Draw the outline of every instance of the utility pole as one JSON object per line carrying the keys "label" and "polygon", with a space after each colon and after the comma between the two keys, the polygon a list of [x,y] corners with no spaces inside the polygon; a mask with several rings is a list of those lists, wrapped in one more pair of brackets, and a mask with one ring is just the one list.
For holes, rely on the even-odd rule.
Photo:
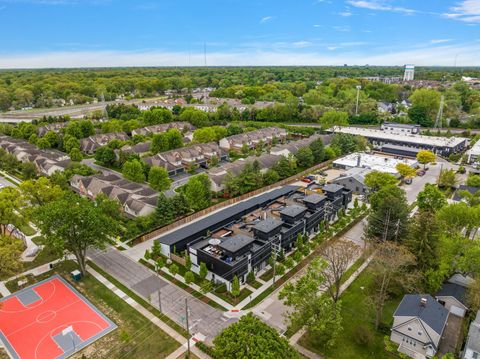
{"label": "utility pole", "polygon": [[360,91],[362,87],[359,85],[356,86],[357,91],[356,104],[355,116],[358,116],[359,103],[359,99]]}
{"label": "utility pole", "polygon": [[188,355],[189,359],[191,355],[190,350],[190,336],[189,321],[189,317],[188,302],[188,298],[185,298],[185,302],[186,320],[187,340],[187,345]]}
{"label": "utility pole", "polygon": [[387,216],[384,229],[383,238],[384,243],[387,240],[389,224],[390,220],[390,209],[387,213]]}
{"label": "utility pole", "polygon": [[[159,310],[162,314],[162,309],[161,292],[161,288],[159,285],[158,294],[159,306]],[[161,269],[161,267],[156,264],[157,274],[159,280],[160,280],[160,276],[159,272]]]}

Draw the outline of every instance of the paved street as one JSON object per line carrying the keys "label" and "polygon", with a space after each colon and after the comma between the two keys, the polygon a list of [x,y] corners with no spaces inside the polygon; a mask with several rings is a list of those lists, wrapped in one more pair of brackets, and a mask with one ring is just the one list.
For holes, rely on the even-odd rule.
{"label": "paved street", "polygon": [[109,248],[105,251],[93,251],[89,252],[89,256],[93,262],[105,271],[148,301],[157,308],[159,307],[158,293],[159,289],[161,293],[161,298],[162,312],[180,325],[185,326],[185,298],[187,298],[190,311],[189,321],[191,333],[200,333],[206,336],[207,340],[211,340],[224,328],[237,320],[224,317],[223,312],[212,307],[195,298],[184,290],[160,278],[147,268],[139,263],[133,261],[119,251],[113,248]]}

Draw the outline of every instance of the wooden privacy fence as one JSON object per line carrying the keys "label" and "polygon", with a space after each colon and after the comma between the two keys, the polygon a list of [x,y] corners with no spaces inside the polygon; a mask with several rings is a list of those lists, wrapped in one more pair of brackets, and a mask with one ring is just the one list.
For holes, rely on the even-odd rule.
{"label": "wooden privacy fence", "polygon": [[283,186],[292,182],[299,180],[314,171],[328,167],[334,160],[328,160],[312,167],[293,176],[287,178],[268,186],[263,187],[234,198],[232,198],[189,215],[179,219],[169,224],[138,237],[133,242],[134,245],[150,239],[158,237],[162,234],[182,225],[190,222],[201,217],[223,208],[239,202],[258,195],[262,193],[278,187]]}

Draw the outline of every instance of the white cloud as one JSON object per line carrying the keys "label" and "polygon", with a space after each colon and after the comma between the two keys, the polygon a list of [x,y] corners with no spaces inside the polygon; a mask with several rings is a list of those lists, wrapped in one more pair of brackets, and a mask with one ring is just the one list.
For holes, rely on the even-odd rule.
{"label": "white cloud", "polygon": [[270,16],[264,16],[266,17],[262,17],[260,20],[261,25],[262,24],[270,21],[274,19],[274,17]]}
{"label": "white cloud", "polygon": [[397,12],[407,14],[412,14],[417,12],[416,10],[403,7],[394,6],[387,4],[383,1],[377,0],[372,1],[352,0],[348,0],[347,3],[355,7],[360,8],[372,10],[382,11]]}
{"label": "white cloud", "polygon": [[308,41],[297,41],[292,43],[293,47],[299,48],[303,48],[308,47],[312,45],[312,42]]}
{"label": "white cloud", "polygon": [[344,32],[348,32],[350,31],[350,27],[348,26],[333,26],[333,28],[335,31]]}
{"label": "white cloud", "polygon": [[480,22],[480,0],[465,0],[450,8],[448,13],[444,13],[443,16],[453,19],[470,23],[475,23]]}
{"label": "white cloud", "polygon": [[[406,63],[413,63],[419,66],[435,65],[450,66],[454,64],[456,54],[458,54],[458,64],[462,66],[478,66],[478,55],[480,48],[480,42],[473,42],[464,44],[435,46],[431,45],[419,48],[373,54],[361,48],[340,49],[341,45],[335,46],[330,46],[322,51],[302,51],[287,48],[283,51],[279,50],[265,50],[246,49],[227,52],[209,52],[207,61],[210,66],[265,66],[274,65],[283,66],[306,65],[341,65],[345,63],[352,65],[358,64],[385,65],[402,65]],[[188,52],[146,51],[131,52],[123,51],[95,51],[57,52],[22,54],[0,55],[0,68],[41,68],[104,67],[153,66],[180,66],[188,64],[202,66],[204,62],[203,52],[193,53],[189,56]]]}
{"label": "white cloud", "polygon": [[318,24],[314,24],[313,27],[318,28],[323,27],[323,25]]}
{"label": "white cloud", "polygon": [[429,42],[432,44],[438,44],[447,43],[452,41],[452,39],[433,39]]}
{"label": "white cloud", "polygon": [[353,13],[347,10],[348,11],[340,12],[339,14],[340,16],[345,17],[349,17],[353,15]]}

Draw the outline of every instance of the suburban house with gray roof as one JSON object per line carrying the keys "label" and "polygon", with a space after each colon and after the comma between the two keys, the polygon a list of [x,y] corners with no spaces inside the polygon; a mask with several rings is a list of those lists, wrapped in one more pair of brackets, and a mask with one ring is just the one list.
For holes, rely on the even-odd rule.
{"label": "suburban house with gray roof", "polygon": [[435,295],[435,297],[440,304],[441,304],[452,314],[463,318],[469,308],[468,309],[466,298],[466,294],[468,285],[453,281],[449,280],[450,281],[445,282],[439,290]]}
{"label": "suburban house with gray roof", "polygon": [[225,161],[227,158],[227,153],[223,150],[214,142],[208,143],[201,143],[190,146],[159,153],[142,159],[146,163],[151,166],[164,167],[171,177],[172,176],[188,171],[191,167],[198,167],[209,168],[209,161],[215,157],[216,157],[218,161]]}
{"label": "suburban house with gray roof", "polygon": [[274,139],[281,141],[285,140],[287,136],[287,130],[277,127],[266,127],[258,130],[235,135],[224,138],[219,141],[219,144],[222,149],[229,150],[233,150],[240,151],[245,145],[249,148],[254,148],[261,143],[265,144],[269,144],[273,143]]}
{"label": "suburban house with gray roof", "polygon": [[98,148],[108,145],[109,142],[113,140],[128,141],[129,139],[128,135],[124,132],[113,132],[115,133],[100,134],[91,136],[87,138],[80,140],[80,148],[82,152],[89,154],[94,154]]}
{"label": "suburban house with gray roof", "polygon": [[12,155],[19,161],[26,163],[29,162],[34,164],[38,172],[44,175],[49,176],[58,171],[61,172],[65,171],[71,162],[68,155],[60,151],[49,149],[40,149],[36,146],[26,141],[6,136],[0,136],[0,148]]}
{"label": "suburban house with gray roof", "polygon": [[179,130],[181,132],[186,132],[193,131],[194,127],[190,123],[178,121],[179,122],[173,122],[155,125],[140,128],[132,130],[132,136],[138,135],[149,136],[160,133],[162,133],[174,128]]}
{"label": "suburban house with gray roof", "polygon": [[99,174],[91,176],[84,176],[76,175],[70,180],[70,184],[73,189],[81,195],[94,200],[101,192],[111,199],[119,202],[125,214],[131,217],[137,217],[149,215],[155,211],[157,207],[158,197],[158,192],[145,185],[130,181],[116,174]]}
{"label": "suburban house with gray roof", "polygon": [[442,336],[449,316],[449,311],[428,294],[410,294],[404,296],[401,302],[393,315],[394,321],[392,326],[390,340],[399,345],[398,351],[407,355],[415,359],[420,359],[431,358],[437,353]]}
{"label": "suburban house with gray roof", "polygon": [[464,349],[461,358],[464,359],[480,359],[480,309],[476,315],[475,319],[470,325]]}

